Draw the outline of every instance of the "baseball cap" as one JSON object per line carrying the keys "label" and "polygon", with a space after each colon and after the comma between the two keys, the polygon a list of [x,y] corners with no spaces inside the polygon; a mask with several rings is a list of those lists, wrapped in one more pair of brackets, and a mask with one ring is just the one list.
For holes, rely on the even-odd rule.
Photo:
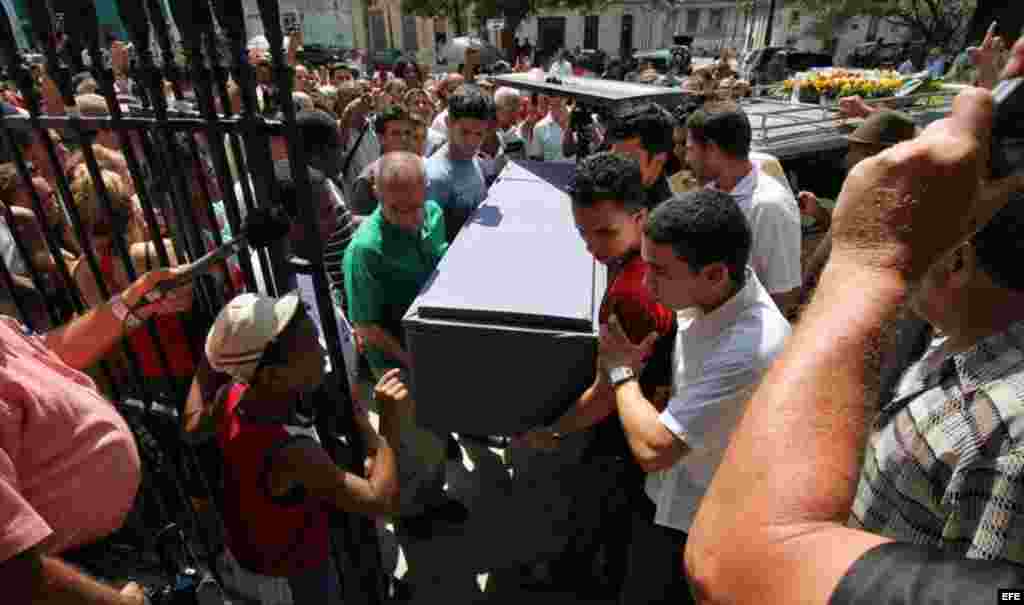
{"label": "baseball cap", "polygon": [[882,110],[871,115],[855,130],[847,137],[849,141],[864,144],[886,146],[892,146],[911,139],[916,135],[916,125],[910,117],[901,112],[890,110]]}
{"label": "baseball cap", "polygon": [[206,356],[212,368],[242,382],[249,382],[253,377],[267,346],[279,336],[293,319],[302,304],[296,291],[279,298],[253,293],[241,294],[229,302],[218,315],[208,335],[205,346]]}

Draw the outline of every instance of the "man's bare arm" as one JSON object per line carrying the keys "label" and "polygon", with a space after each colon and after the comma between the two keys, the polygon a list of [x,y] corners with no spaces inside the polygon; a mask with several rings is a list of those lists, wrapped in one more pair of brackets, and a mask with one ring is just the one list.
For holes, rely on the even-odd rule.
{"label": "man's bare arm", "polygon": [[399,341],[390,333],[379,325],[370,323],[356,323],[355,330],[364,343],[377,349],[386,355],[401,362],[406,368],[411,368],[412,364],[412,359],[410,354],[404,349]]}
{"label": "man's bare arm", "polygon": [[861,555],[887,539],[844,527],[859,475],[861,453],[873,413],[878,382],[877,361],[880,341],[905,298],[909,288],[935,260],[966,239],[973,228],[986,222],[997,209],[976,201],[981,171],[985,165],[992,110],[991,95],[971,88],[957,98],[950,118],[930,125],[922,136],[858,164],[844,185],[833,226],[833,253],[812,301],[786,349],[757,390],[704,499],[688,538],[686,567],[699,598],[709,603],[827,603],[841,578]]}
{"label": "man's bare arm", "polygon": [[644,397],[638,382],[634,380],[620,386],[615,390],[615,398],[618,411],[629,445],[634,457],[645,472],[653,472],[669,468],[689,450],[688,446],[665,426],[659,418],[659,413],[655,405]]}

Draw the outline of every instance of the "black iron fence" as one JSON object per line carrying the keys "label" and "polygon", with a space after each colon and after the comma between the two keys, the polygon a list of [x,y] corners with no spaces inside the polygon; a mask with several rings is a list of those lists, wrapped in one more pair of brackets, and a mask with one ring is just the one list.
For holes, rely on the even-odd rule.
{"label": "black iron fence", "polygon": [[[117,6],[135,49],[128,75],[129,91],[116,79],[103,45],[93,0],[51,0],[33,0],[27,3],[36,46],[44,51],[42,61],[18,51],[6,14],[0,21],[0,55],[6,58],[6,78],[15,83],[29,113],[1,118],[4,154],[12,161],[44,241],[33,241],[16,228],[20,220],[9,203],[2,213],[24,267],[20,273],[0,261],[0,286],[26,325],[39,331],[65,322],[115,293],[110,263],[122,268],[129,281],[137,277],[127,232],[115,228],[108,258],[95,252],[88,223],[76,206],[67,154],[80,159],[77,171],[87,171],[94,185],[100,218],[123,228],[124,213],[102,175],[110,160],[94,145],[98,140],[122,153],[144,240],[152,244],[152,268],[198,258],[223,240],[213,202],[221,202],[231,233],[241,234],[244,214],[277,199],[270,140],[283,136],[299,200],[312,200],[306,156],[291,104],[293,71],[287,61],[277,0],[258,0],[260,15],[270,46],[272,82],[264,82],[259,99],[255,69],[247,60],[242,0],[173,0],[170,15],[163,14],[160,0],[117,0]],[[163,377],[175,377],[177,351],[152,319],[145,328],[149,344],[127,339],[93,373],[135,428],[145,462],[138,523],[157,532],[161,523],[178,522],[211,568],[219,549],[216,520],[216,457],[207,460],[182,438],[180,421],[191,380],[153,380],[152,360],[144,364],[141,348],[151,347]],[[333,369],[316,404],[322,441],[339,464],[360,473],[365,449],[354,423],[338,328],[333,321],[321,322]],[[379,551],[372,522],[353,515],[334,516],[335,553],[346,603],[377,603],[382,597]],[[202,366],[202,340],[226,298],[243,289],[255,290],[255,269],[248,252],[237,255],[236,283],[206,279],[195,282],[193,311],[180,318],[192,367]],[[107,106],[106,116],[76,105],[75,75],[88,70]],[[332,302],[321,253],[293,266],[313,275],[318,308],[330,310]],[[312,250],[323,250],[310,203],[297,208]],[[50,175],[59,208],[32,184],[36,174]],[[268,262],[261,262],[261,276],[270,294],[280,293]],[[170,20],[181,34],[182,60],[176,60]],[[62,108],[47,104],[47,87],[56,84]],[[53,9],[75,16],[59,27]]]}

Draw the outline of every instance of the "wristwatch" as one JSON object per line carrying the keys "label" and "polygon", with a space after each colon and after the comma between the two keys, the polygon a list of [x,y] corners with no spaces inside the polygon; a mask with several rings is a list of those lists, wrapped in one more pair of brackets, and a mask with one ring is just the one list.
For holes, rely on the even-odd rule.
{"label": "wristwatch", "polygon": [[110,298],[110,307],[113,314],[117,320],[123,324],[129,331],[141,325],[142,321],[139,317],[135,315],[125,302],[120,294],[116,294]]}
{"label": "wristwatch", "polygon": [[608,373],[609,381],[613,387],[617,387],[626,382],[636,379],[636,375],[632,368],[627,366],[620,366],[609,369]]}

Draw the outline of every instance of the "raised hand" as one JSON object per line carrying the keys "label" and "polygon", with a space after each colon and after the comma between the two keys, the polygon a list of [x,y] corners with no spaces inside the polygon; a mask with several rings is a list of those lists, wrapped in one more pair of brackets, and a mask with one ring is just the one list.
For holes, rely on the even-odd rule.
{"label": "raised hand", "polygon": [[833,218],[833,260],[843,259],[883,269],[896,269],[910,280],[918,279],[933,262],[962,242],[992,217],[999,208],[993,203],[978,203],[981,178],[987,167],[994,101],[989,91],[970,87],[956,97],[950,117],[930,124],[920,136],[861,162],[853,169],[844,184]]}

